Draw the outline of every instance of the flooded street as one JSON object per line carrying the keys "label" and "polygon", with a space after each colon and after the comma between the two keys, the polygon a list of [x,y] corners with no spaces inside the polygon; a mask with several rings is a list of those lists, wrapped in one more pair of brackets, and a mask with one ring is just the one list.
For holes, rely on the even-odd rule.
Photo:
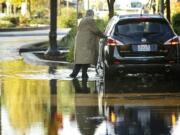
{"label": "flooded street", "polygon": [[[2,43],[0,49],[0,86],[1,104],[0,131],[1,135],[180,135],[180,79],[177,79],[178,74],[174,76],[166,76],[162,74],[129,74],[116,78],[113,80],[104,82],[102,77],[96,76],[94,67],[88,70],[89,80],[82,80],[80,76],[76,79],[67,78],[72,71],[69,67],[53,64],[53,66],[49,66],[31,63],[27,64],[18,52],[19,45],[20,38],[19,41],[14,43],[15,40],[19,40],[15,37],[10,40],[3,38],[1,38]],[[12,42],[14,44],[8,44]]]}
{"label": "flooded street", "polygon": [[4,135],[180,135],[180,89],[179,80],[161,75],[149,75],[143,74],[131,75],[127,75],[122,78],[117,78],[112,81],[103,82],[103,79],[95,76],[94,69],[90,69],[88,73],[90,76],[89,80],[81,80],[80,77],[73,80],[67,77],[71,71],[71,69],[59,66],[55,67],[33,65],[24,63],[22,59],[14,59],[16,60],[2,61],[0,63],[0,74],[1,78],[0,82],[1,92],[1,134]]}

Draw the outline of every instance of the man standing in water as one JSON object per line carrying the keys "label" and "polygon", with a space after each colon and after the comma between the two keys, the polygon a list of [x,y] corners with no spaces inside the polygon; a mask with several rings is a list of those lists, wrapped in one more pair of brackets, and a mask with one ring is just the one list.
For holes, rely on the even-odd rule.
{"label": "man standing in water", "polygon": [[98,52],[97,48],[98,42],[97,37],[100,37],[105,38],[105,35],[100,31],[96,25],[94,18],[93,20],[94,14],[93,10],[87,10],[86,15],[81,21],[78,27],[77,33],[75,39],[74,58],[74,66],[73,71],[70,75],[70,77],[75,78],[78,74],[81,68],[82,70],[82,78],[88,78],[88,76],[87,71],[90,64],[96,65],[97,59],[97,52]]}

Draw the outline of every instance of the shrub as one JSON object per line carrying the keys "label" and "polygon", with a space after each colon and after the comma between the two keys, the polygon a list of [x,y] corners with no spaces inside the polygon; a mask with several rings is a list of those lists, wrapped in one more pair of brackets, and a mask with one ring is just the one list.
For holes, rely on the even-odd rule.
{"label": "shrub", "polygon": [[30,24],[49,24],[50,22],[49,18],[33,18],[30,20]]}
{"label": "shrub", "polygon": [[180,34],[180,24],[179,26],[180,22],[180,13],[176,13],[178,14],[174,14],[172,18],[172,24],[175,31],[179,36]]}
{"label": "shrub", "polygon": [[75,28],[72,28],[68,36],[63,39],[60,44],[60,47],[64,47],[69,48],[69,52],[66,56],[67,61],[72,62],[73,62],[74,51],[74,47],[75,39],[76,32]]}
{"label": "shrub", "polygon": [[45,8],[39,8],[41,9],[36,9],[32,11],[32,18],[47,18],[49,15],[50,14],[49,9]]}
{"label": "shrub", "polygon": [[105,29],[107,25],[108,21],[108,19],[98,19],[97,18],[96,23],[99,29],[103,32]]}
{"label": "shrub", "polygon": [[74,58],[73,60],[74,56],[74,46],[71,46],[69,49],[69,53],[68,54],[67,52],[66,59],[68,62],[73,62]]}
{"label": "shrub", "polygon": [[14,26],[11,22],[3,20],[1,20],[0,23],[0,28],[2,28],[13,27]]}
{"label": "shrub", "polygon": [[57,20],[58,27],[67,28],[72,28],[76,27],[76,21],[77,15],[76,14],[76,10],[72,8],[67,8],[69,9],[65,8],[62,8],[61,11],[63,13],[58,16],[58,22]]}
{"label": "shrub", "polygon": [[[2,21],[5,21],[6,23],[7,24],[11,24],[11,27],[14,27],[19,25],[19,17],[12,17],[11,16],[7,17],[2,18],[1,22]],[[8,22],[9,22],[10,23],[8,23]],[[7,25],[7,26],[8,26],[9,25]]]}
{"label": "shrub", "polygon": [[58,19],[57,23],[58,27],[65,28],[71,28],[71,30],[68,36],[61,41],[60,46],[60,47],[64,47],[62,46],[69,48],[70,52],[68,53],[66,57],[67,61],[72,62],[73,60],[74,45],[75,39],[76,30],[77,18],[76,9],[70,8],[66,9],[68,8],[63,8],[61,9],[61,13],[62,14],[58,15]]}
{"label": "shrub", "polygon": [[35,25],[40,24],[49,24],[50,22],[49,13],[49,9],[45,8],[38,8],[40,9],[36,9],[32,11],[32,18],[31,16],[30,24],[37,24]]}
{"label": "shrub", "polygon": [[30,19],[24,16],[21,16],[19,20],[20,21],[20,25],[24,26],[28,26],[30,21]]}
{"label": "shrub", "polygon": [[19,17],[11,17],[10,20],[10,22],[16,26],[19,25],[20,22]]}

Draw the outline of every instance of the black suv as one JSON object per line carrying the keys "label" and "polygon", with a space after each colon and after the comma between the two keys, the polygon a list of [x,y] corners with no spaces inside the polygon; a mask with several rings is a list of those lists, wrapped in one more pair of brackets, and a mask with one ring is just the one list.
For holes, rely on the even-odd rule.
{"label": "black suv", "polygon": [[172,67],[180,63],[180,42],[179,38],[175,33],[170,24],[162,15],[156,15],[134,14],[132,15],[114,16],[109,22],[105,31],[107,39],[101,39],[99,43],[100,44],[99,53],[99,58],[97,66],[97,72],[101,68],[105,69],[104,70],[105,77],[112,76],[113,73],[117,74],[123,72],[143,72],[170,71]]}

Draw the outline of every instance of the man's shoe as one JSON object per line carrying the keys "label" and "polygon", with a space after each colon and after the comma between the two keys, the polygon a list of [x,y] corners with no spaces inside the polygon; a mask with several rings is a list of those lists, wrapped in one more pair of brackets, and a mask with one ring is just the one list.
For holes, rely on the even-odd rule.
{"label": "man's shoe", "polygon": [[84,74],[83,73],[82,78],[87,79],[88,78],[88,74]]}
{"label": "man's shoe", "polygon": [[73,74],[70,74],[69,77],[74,78],[76,78],[77,75]]}

